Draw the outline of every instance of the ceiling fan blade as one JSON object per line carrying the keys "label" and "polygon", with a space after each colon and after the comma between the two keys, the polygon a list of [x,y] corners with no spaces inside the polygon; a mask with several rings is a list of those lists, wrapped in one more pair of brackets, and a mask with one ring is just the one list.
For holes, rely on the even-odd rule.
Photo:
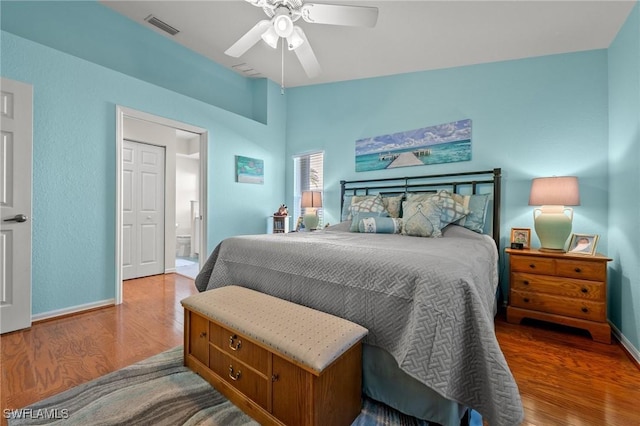
{"label": "ceiling fan blade", "polygon": [[225,52],[226,55],[234,57],[240,57],[260,40],[263,33],[268,30],[271,25],[269,19],[260,21],[229,48]]}
{"label": "ceiling fan blade", "polygon": [[324,4],[304,3],[301,8],[301,15],[305,22],[335,25],[354,26],[373,27],[376,25],[378,14],[378,8],[374,7],[355,6],[328,4]]}
{"label": "ceiling fan blade", "polygon": [[294,32],[298,37],[302,39],[303,41],[297,48],[293,49],[308,77],[310,78],[314,78],[321,74],[322,70],[303,30],[299,27],[295,25]]}

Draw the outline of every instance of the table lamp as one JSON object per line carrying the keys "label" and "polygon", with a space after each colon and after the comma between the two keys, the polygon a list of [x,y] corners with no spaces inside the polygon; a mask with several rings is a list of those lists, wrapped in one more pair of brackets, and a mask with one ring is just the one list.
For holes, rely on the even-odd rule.
{"label": "table lamp", "polygon": [[318,191],[302,191],[301,207],[305,209],[305,214],[303,217],[303,223],[304,227],[308,230],[315,230],[317,227],[319,222],[319,218],[317,214],[317,208],[322,207],[322,193]]}
{"label": "table lamp", "polygon": [[573,209],[565,206],[575,206],[580,204],[578,178],[574,176],[566,176],[562,177],[551,177],[533,178],[529,201],[529,205],[542,206],[534,209],[534,227],[541,244],[540,251],[557,252],[565,252],[565,245],[572,229]]}

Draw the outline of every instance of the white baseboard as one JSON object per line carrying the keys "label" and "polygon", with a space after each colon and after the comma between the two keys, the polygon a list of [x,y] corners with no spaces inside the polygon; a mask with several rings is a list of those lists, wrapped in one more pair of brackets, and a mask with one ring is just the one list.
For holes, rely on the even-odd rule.
{"label": "white baseboard", "polygon": [[109,306],[113,306],[115,303],[115,299],[108,299],[102,301],[79,305],[63,309],[56,310],[38,314],[32,315],[32,322],[40,321],[54,318],[67,315],[74,314],[93,309]]}
{"label": "white baseboard", "polygon": [[637,364],[640,365],[640,350],[634,347],[631,342],[627,339],[615,325],[610,322],[611,327],[614,335],[620,342],[622,345],[631,356],[633,358],[634,358]]}
{"label": "white baseboard", "polygon": [[176,272],[176,268],[175,267],[173,268],[169,268],[165,269],[165,274],[174,273]]}

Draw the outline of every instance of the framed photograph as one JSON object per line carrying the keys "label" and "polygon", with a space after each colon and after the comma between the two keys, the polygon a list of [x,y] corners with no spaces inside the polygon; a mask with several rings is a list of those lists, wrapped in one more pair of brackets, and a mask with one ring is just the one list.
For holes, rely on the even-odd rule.
{"label": "framed photograph", "polygon": [[599,236],[594,234],[577,234],[573,233],[571,237],[568,249],[568,253],[574,254],[593,255],[596,253],[596,249]]}
{"label": "framed photograph", "polygon": [[236,164],[236,182],[243,183],[264,184],[264,161],[259,159],[252,158],[241,156],[235,156]]}
{"label": "framed photograph", "polygon": [[523,248],[527,249],[530,248],[531,234],[531,228],[511,228],[511,243],[523,243]]}

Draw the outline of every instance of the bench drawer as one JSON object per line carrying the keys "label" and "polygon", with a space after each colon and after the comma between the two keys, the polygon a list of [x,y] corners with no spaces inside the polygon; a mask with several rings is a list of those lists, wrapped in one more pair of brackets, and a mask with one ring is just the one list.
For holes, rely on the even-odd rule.
{"label": "bench drawer", "polygon": [[226,353],[251,366],[258,371],[264,374],[267,374],[269,352],[263,348],[257,345],[241,334],[230,330],[215,323],[210,322],[210,330],[211,342],[218,348]]}

